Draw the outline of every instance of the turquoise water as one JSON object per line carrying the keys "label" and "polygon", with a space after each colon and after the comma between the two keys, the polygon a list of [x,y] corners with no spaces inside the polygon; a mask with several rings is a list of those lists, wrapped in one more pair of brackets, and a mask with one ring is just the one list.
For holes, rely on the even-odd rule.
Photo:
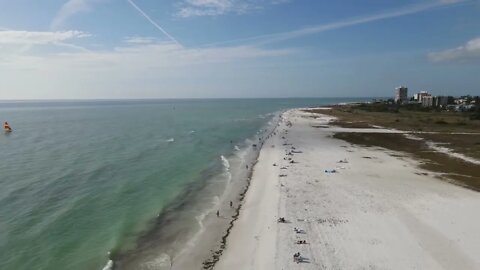
{"label": "turquoise water", "polygon": [[204,181],[221,169],[221,154],[228,157],[234,150],[232,144],[241,146],[269,121],[274,112],[288,108],[351,101],[356,99],[260,99],[256,100],[175,100],[24,102],[0,102],[0,121],[8,120],[15,132],[0,135],[0,269],[73,269],[102,269],[108,259],[108,253],[133,248],[138,233],[147,230],[149,222],[170,205],[180,199],[179,195],[198,181]]}

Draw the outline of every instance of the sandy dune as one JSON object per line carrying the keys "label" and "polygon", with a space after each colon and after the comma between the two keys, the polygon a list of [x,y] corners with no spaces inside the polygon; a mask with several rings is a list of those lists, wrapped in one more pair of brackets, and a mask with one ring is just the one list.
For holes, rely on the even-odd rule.
{"label": "sandy dune", "polygon": [[[357,147],[330,137],[332,130],[312,127],[312,125],[325,125],[327,118],[314,119],[308,114],[295,109],[285,113],[275,135],[267,140],[261,152],[244,205],[228,239],[227,248],[214,269],[470,269],[480,269],[480,194],[436,179],[434,174],[417,168],[415,160],[393,156],[387,150]],[[293,260],[293,255],[299,251],[304,262],[296,264]],[[285,217],[288,223],[276,223],[277,217]],[[300,228],[305,233],[296,233],[293,228]],[[306,240],[308,244],[295,244],[300,240]],[[326,173],[325,170],[336,170],[336,173]],[[288,158],[292,158],[296,163],[291,164]],[[288,120],[292,123],[291,127],[287,126]],[[293,150],[293,155],[286,155]]]}

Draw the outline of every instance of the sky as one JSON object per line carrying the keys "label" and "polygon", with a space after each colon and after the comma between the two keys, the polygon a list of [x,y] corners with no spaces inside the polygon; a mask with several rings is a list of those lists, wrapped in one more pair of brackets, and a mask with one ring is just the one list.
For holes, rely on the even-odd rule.
{"label": "sky", "polygon": [[231,98],[302,97],[392,97],[395,87],[406,84],[411,95],[418,91],[426,90],[438,95],[480,95],[480,0],[194,0],[0,0],[0,99],[112,99],[135,98]]}

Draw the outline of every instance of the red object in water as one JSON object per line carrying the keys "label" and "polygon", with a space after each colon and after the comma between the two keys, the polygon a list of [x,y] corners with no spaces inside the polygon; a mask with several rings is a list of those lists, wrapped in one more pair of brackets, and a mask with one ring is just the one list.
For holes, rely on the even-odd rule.
{"label": "red object in water", "polygon": [[12,131],[11,127],[9,126],[8,122],[5,122],[4,125],[4,130],[7,131]]}

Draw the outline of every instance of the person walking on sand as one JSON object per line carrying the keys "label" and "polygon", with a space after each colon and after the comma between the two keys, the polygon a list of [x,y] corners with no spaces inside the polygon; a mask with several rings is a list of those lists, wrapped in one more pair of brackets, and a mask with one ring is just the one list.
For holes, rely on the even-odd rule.
{"label": "person walking on sand", "polygon": [[217,210],[216,215],[218,218],[219,216],[219,210]]}
{"label": "person walking on sand", "polygon": [[230,201],[230,207],[233,208],[233,203],[234,202]]}

